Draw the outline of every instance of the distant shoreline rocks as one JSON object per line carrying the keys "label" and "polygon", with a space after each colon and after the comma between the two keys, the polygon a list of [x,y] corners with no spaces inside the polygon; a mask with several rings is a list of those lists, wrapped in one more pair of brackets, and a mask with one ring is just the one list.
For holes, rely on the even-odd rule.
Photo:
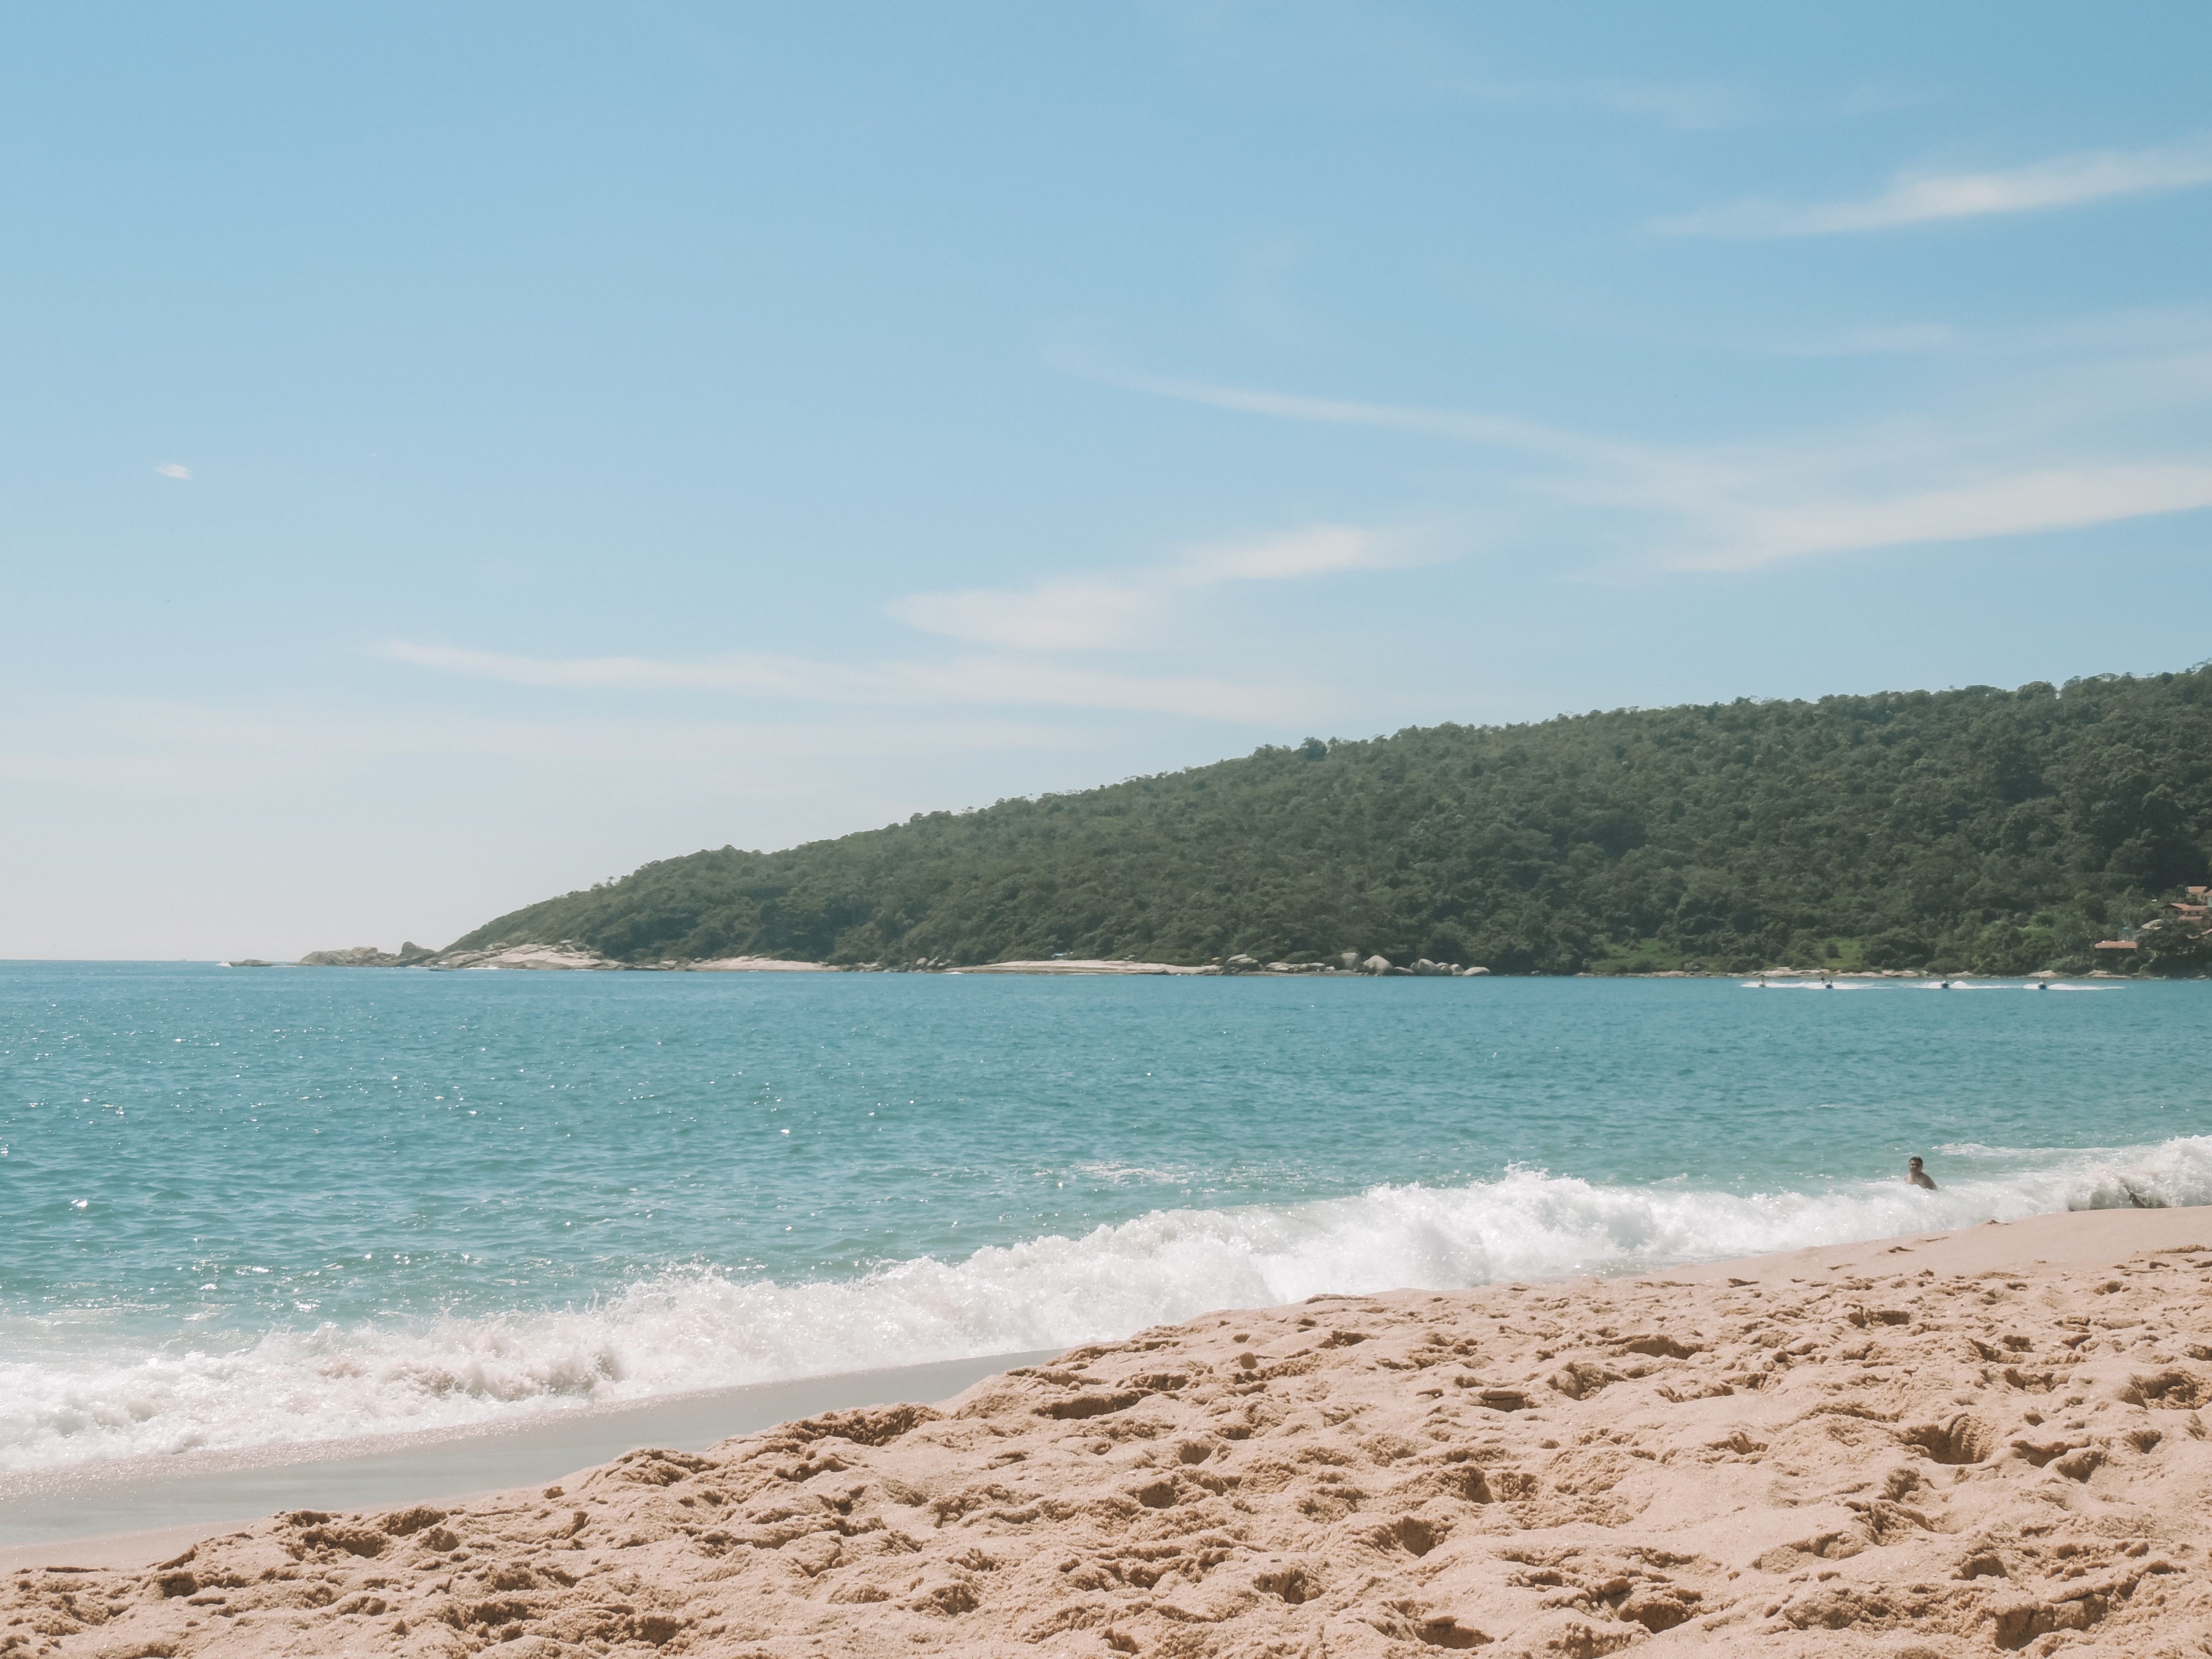
{"label": "distant shoreline rocks", "polygon": [[373,946],[358,946],[347,949],[309,952],[300,958],[297,965],[307,967],[402,967],[428,961],[437,954],[410,941],[404,941],[397,954],[382,951]]}
{"label": "distant shoreline rocks", "polygon": [[[292,965],[307,967],[374,968],[416,967],[441,970],[501,969],[528,971],[839,973],[898,972],[1055,976],[1230,976],[1239,975],[1419,976],[1489,976],[1491,969],[1419,959],[1409,966],[1394,965],[1387,957],[1346,951],[1336,960],[1273,961],[1263,963],[1249,954],[1235,953],[1212,964],[1194,965],[1122,959],[1063,957],[962,964],[940,957],[922,957],[903,963],[837,964],[755,956],[638,963],[615,961],[574,940],[554,943],[503,944],[466,950],[430,951],[408,940],[394,954],[368,945],[310,952]],[[271,966],[257,959],[238,959],[225,966]]]}
{"label": "distant shoreline rocks", "polygon": [[[438,970],[474,970],[705,973],[890,973],[1059,976],[1176,976],[1493,977],[1492,968],[1419,958],[1401,965],[1380,954],[1346,951],[1329,959],[1264,962],[1241,951],[1203,965],[1066,956],[963,964],[942,957],[922,957],[902,963],[831,963],[757,956],[630,963],[612,959],[574,939],[553,943],[507,943],[462,950],[433,951],[407,940],[393,953],[367,945],[307,953],[295,965],[239,957],[222,963],[228,967],[411,967]],[[1848,969],[1779,966],[1728,972],[1700,967],[1575,975],[1581,978],[1909,980],[1940,977],[1931,970],[1911,969]],[[2028,977],[2045,981],[2075,976],[2045,969]],[[1959,972],[1939,976],[1960,981],[1984,976]],[[2117,977],[2100,971],[2088,977]]]}

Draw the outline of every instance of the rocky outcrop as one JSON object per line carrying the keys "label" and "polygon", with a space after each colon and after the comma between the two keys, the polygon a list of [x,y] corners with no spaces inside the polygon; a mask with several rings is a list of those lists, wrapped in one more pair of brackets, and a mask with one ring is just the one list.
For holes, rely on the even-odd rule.
{"label": "rocky outcrop", "polygon": [[301,957],[299,965],[314,967],[391,967],[407,966],[429,960],[435,953],[410,941],[404,941],[397,954],[385,952],[373,946],[357,946],[348,949],[312,951]]}
{"label": "rocky outcrop", "polygon": [[1356,952],[1346,952],[1343,958],[1347,968],[1361,973],[1379,976],[1489,976],[1491,970],[1485,967],[1464,967],[1456,963],[1438,963],[1422,957],[1409,967],[1395,966],[1388,958],[1378,954],[1359,960]]}
{"label": "rocky outcrop", "polygon": [[[949,970],[963,974],[1014,974],[1054,975],[1192,975],[1216,974],[1224,970],[1215,968],[1196,968],[1148,962],[1064,957],[1038,960],[1002,962]],[[940,969],[942,963],[916,963],[918,969]]]}
{"label": "rocky outcrop", "polygon": [[453,969],[495,969],[536,970],[623,970],[628,964],[611,960],[572,940],[553,945],[536,944],[495,945],[474,951],[447,951],[427,959],[426,965]]}
{"label": "rocky outcrop", "polygon": [[[741,957],[691,961],[668,959],[642,963],[612,960],[575,939],[553,943],[502,943],[465,950],[429,951],[409,940],[394,954],[370,946],[310,952],[298,964],[311,967],[422,967],[442,969],[495,969],[537,971],[750,972],[812,973],[887,971],[948,972],[976,975],[1217,976],[1262,974],[1286,975],[1356,973],[1393,976],[1486,975],[1490,970],[1419,960],[1411,967],[1398,967],[1379,954],[1362,960],[1357,951],[1345,951],[1334,961],[1261,962],[1248,953],[1233,953],[1217,963],[1198,966],[1124,960],[1063,957],[998,962],[956,968],[949,960],[924,958],[904,963],[837,964],[761,957]],[[264,965],[249,959],[239,959],[228,965]]]}

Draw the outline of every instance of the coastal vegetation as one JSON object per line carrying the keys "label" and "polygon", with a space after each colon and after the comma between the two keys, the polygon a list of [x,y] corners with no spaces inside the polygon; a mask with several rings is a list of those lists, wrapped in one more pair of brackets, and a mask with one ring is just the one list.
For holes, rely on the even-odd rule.
{"label": "coastal vegetation", "polygon": [[1341,951],[1483,965],[1502,974],[1747,969],[1773,963],[2005,974],[2118,965],[2202,972],[2203,929],[2161,921],[2132,953],[2094,951],[2185,884],[2205,882],[2212,821],[2212,666],[2182,672],[1991,687],[1598,712],[1522,726],[1414,727],[1389,737],[1264,746],[1245,757],[1075,793],[1008,800],[774,852],[702,850],[498,917],[451,948],[571,941],[617,961],[642,963],[754,955],[841,963],[962,965],[1066,955],[1196,963],[1243,951],[1263,961],[1331,958]]}

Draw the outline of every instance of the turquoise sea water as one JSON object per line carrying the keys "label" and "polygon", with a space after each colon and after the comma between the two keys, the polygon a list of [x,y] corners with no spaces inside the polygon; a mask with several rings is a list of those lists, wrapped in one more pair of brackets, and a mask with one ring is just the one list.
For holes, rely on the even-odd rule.
{"label": "turquoise sea water", "polygon": [[[2212,989],[2200,985],[1856,984],[1826,992],[1700,981],[1038,979],[962,975],[607,975],[0,963],[0,1471],[483,1422],[707,1387],[1075,1343],[1215,1308],[1396,1285],[1451,1286],[1741,1255],[2071,1207],[2212,1201],[2212,1123],[2200,1042]],[[1943,1190],[1921,1194],[1898,1179],[1908,1153],[1925,1155]]]}

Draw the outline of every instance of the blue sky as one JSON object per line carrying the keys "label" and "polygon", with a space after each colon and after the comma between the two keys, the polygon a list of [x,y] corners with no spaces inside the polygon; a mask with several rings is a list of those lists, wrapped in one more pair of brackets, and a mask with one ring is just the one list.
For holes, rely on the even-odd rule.
{"label": "blue sky", "polygon": [[1245,752],[1261,743],[1684,701],[1994,683],[2187,666],[2207,650],[2212,121],[2201,94],[2212,15],[2195,8],[1338,5],[725,7],[18,8],[0,19],[0,548],[6,956],[206,956],[447,939],[503,909],[702,845],[769,846]]}

